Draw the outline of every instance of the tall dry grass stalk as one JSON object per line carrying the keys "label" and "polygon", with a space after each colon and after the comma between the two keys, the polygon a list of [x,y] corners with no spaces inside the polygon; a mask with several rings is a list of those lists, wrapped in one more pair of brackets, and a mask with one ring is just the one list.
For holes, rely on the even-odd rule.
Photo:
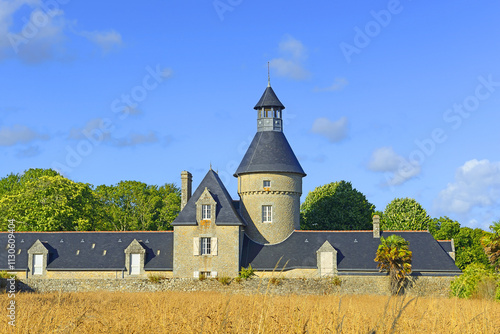
{"label": "tall dry grass stalk", "polygon": [[415,299],[366,295],[280,296],[267,294],[250,296],[209,292],[165,292],[145,293],[81,292],[77,293],[20,294],[16,295],[17,317],[15,330],[8,325],[5,314],[8,298],[6,294],[0,295],[2,314],[0,321],[0,333],[193,333],[402,333],[498,333],[500,328],[500,303],[488,300],[468,300],[422,297]]}

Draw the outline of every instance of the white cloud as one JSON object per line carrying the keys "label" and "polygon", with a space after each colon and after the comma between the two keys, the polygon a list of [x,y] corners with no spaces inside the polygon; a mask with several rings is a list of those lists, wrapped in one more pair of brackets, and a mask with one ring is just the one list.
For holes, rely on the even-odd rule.
{"label": "white cloud", "polygon": [[335,91],[342,90],[346,85],[347,87],[348,81],[344,78],[335,78],[334,83],[331,85],[325,88],[315,88],[315,91],[319,92],[330,91]]}
{"label": "white cloud", "polygon": [[92,42],[96,44],[106,53],[111,51],[115,48],[119,48],[122,44],[122,40],[121,36],[117,31],[111,30],[112,31],[102,32],[96,31],[90,32],[84,31],[80,34]]}
{"label": "white cloud", "polygon": [[[0,0],[0,59],[17,58],[26,63],[38,63],[52,59],[63,60],[68,59],[65,43],[68,38],[67,31],[73,31],[72,22],[67,19],[63,10],[64,4],[54,1],[28,0],[18,0],[12,1]],[[105,52],[121,44],[121,36],[115,30],[104,32],[85,32],[87,38],[101,47]],[[28,15],[20,16],[24,12],[27,6],[29,11]],[[21,26],[17,29],[12,27]]]}
{"label": "white cloud", "polygon": [[386,173],[386,185],[393,186],[400,185],[420,174],[421,168],[419,164],[409,162],[402,156],[398,154],[390,147],[382,147],[377,149],[373,152],[367,168],[373,171]]}
{"label": "white cloud", "polygon": [[280,52],[284,53],[284,57],[275,58],[270,61],[270,67],[276,70],[276,75],[291,78],[295,80],[303,80],[310,77],[310,72],[305,69],[303,63],[307,58],[307,52],[302,42],[289,35],[287,35],[284,40],[280,42],[279,46]]}
{"label": "white cloud", "polygon": [[110,120],[105,120],[101,118],[96,118],[89,121],[84,127],[80,128],[72,128],[69,133],[68,138],[77,140],[91,137],[97,140],[101,141],[105,141],[110,139],[110,130],[112,130],[112,125],[108,124]]}
{"label": "white cloud", "polygon": [[348,121],[346,117],[343,117],[336,121],[330,121],[329,119],[322,117],[324,118],[319,118],[315,120],[312,126],[311,131],[314,133],[319,134],[326,137],[331,142],[338,142],[342,140],[347,137],[348,127]]}
{"label": "white cloud", "polygon": [[159,140],[155,133],[151,131],[147,135],[139,134],[132,134],[125,138],[121,138],[116,141],[115,145],[121,147],[128,147],[133,146],[150,143],[154,143],[159,141]]}
{"label": "white cloud", "polygon": [[33,157],[39,155],[41,151],[39,146],[30,146],[28,147],[20,150],[16,153],[16,157],[21,158],[28,158]]}
{"label": "white cloud", "polygon": [[500,205],[500,162],[491,162],[488,160],[479,160],[474,159],[467,162],[456,170],[454,182],[448,184],[447,187],[440,192],[434,204],[438,210],[460,214],[468,213],[475,208],[498,208]]}
{"label": "white cloud", "polygon": [[27,143],[39,139],[43,140],[47,140],[48,136],[36,132],[25,126],[21,125],[15,125],[11,128],[5,127],[0,128],[0,146],[12,146],[21,143]]}

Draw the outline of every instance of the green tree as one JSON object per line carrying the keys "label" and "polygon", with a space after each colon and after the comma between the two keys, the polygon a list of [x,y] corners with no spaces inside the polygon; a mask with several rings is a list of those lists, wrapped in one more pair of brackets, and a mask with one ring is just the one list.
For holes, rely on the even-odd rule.
{"label": "green tree", "polygon": [[390,288],[391,294],[395,295],[399,293],[407,277],[411,272],[412,253],[409,249],[409,242],[400,236],[396,235],[390,235],[388,238],[380,237],[380,244],[377,250],[374,261],[378,262],[378,267],[380,271],[384,271],[389,273],[390,281]]}
{"label": "green tree", "polygon": [[167,184],[161,187],[154,186],[135,181],[122,181],[115,185],[110,186],[102,185],[96,187],[95,191],[104,209],[104,212],[102,225],[104,229],[124,231],[133,230],[163,230],[172,229],[171,224],[180,211],[180,191],[174,184]]}
{"label": "green tree", "polygon": [[454,239],[459,232],[461,227],[459,222],[453,220],[445,216],[446,217],[434,218],[429,222],[429,232],[433,235],[436,240],[449,240]]}
{"label": "green tree", "polygon": [[497,271],[500,270],[500,220],[495,222],[490,226],[491,234],[487,234],[482,237],[481,240],[482,245],[490,263]]}
{"label": "green tree", "polygon": [[304,202],[301,206],[301,229],[320,230],[359,230],[372,228],[372,215],[374,211],[374,205],[368,202],[365,195],[353,188],[350,182],[342,181],[327,184],[316,188],[308,194]]}
{"label": "green tree", "polygon": [[96,219],[95,209],[98,203],[89,185],[71,181],[56,173],[52,176],[44,175],[38,170],[34,170],[34,174],[29,171],[19,178],[19,182],[14,189],[0,198],[0,222],[2,230],[6,229],[8,219],[15,219],[19,224],[17,230],[22,231],[52,231],[75,230],[94,230]]}
{"label": "green tree", "polygon": [[478,228],[474,229],[467,227],[461,227],[459,233],[454,238],[456,254],[455,264],[462,270],[472,263],[480,263],[489,266],[488,258],[481,243],[481,239],[485,236],[486,232]]}
{"label": "green tree", "polygon": [[409,198],[396,198],[387,205],[384,211],[383,218],[381,221],[381,229],[386,230],[427,230],[430,220],[430,218],[425,210],[415,199]]}

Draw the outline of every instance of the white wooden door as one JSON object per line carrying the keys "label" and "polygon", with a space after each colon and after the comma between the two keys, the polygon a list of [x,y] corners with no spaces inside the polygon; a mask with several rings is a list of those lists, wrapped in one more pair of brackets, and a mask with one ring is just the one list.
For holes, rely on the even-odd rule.
{"label": "white wooden door", "polygon": [[333,261],[333,254],[330,252],[321,252],[321,275],[329,275],[334,274]]}
{"label": "white wooden door", "polygon": [[140,274],[140,254],[131,254],[130,263],[130,274],[132,275],[136,275]]}
{"label": "white wooden door", "polygon": [[43,254],[34,254],[33,257],[33,274],[36,275],[42,275],[43,273]]}

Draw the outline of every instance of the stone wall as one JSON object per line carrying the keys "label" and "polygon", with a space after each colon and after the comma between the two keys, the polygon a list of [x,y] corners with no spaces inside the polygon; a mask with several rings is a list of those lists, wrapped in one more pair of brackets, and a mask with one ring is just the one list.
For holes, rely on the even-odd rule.
{"label": "stone wall", "polygon": [[[214,279],[206,279],[202,281],[197,279],[175,278],[168,278],[156,283],[151,282],[147,279],[128,278],[124,279],[59,279],[55,280],[39,279],[20,279],[18,291],[54,292],[58,291],[67,292],[106,291],[138,292],[155,291],[215,291],[227,293],[256,294],[262,294],[266,293],[283,295],[288,294],[317,294],[321,295],[328,294],[364,294],[389,295],[389,284],[387,276],[338,276],[340,281],[330,278],[297,278],[293,279],[281,278],[255,278],[238,282],[233,279],[229,285],[224,285]],[[450,292],[449,288],[451,280],[455,277],[438,277],[424,276],[422,277],[413,277],[405,293],[412,296],[425,296],[448,297]]]}
{"label": "stone wall", "polygon": [[[300,228],[300,198],[302,191],[302,176],[297,174],[289,173],[251,173],[239,175],[238,186],[238,193],[241,199],[240,206],[240,210],[241,214],[248,224],[245,233],[253,240],[261,243],[272,244],[281,242],[287,238],[294,230]],[[272,206],[272,223],[262,222],[262,205],[268,205]],[[264,180],[269,180],[271,185],[268,189],[263,187]]]}
{"label": "stone wall", "polygon": [[[192,278],[195,272],[216,272],[220,276],[227,276],[234,277],[238,275],[239,268],[240,248],[240,239],[242,232],[240,226],[219,226],[210,222],[206,222],[196,226],[174,226],[174,266],[173,277],[181,277]],[[217,253],[208,255],[194,255],[194,238],[199,238],[204,237],[217,238]]]}

